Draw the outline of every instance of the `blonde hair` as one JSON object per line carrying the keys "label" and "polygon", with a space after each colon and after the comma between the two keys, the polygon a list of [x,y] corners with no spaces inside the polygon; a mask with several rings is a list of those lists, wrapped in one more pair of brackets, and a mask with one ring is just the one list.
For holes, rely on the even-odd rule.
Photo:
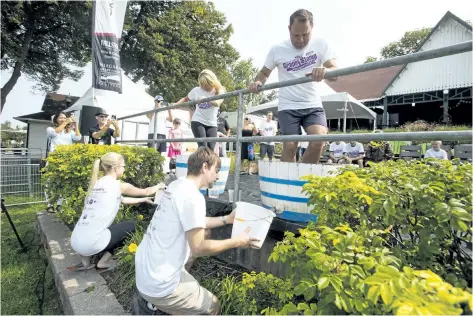
{"label": "blonde hair", "polygon": [[88,189],[87,196],[89,196],[97,181],[98,180],[99,172],[102,171],[106,174],[113,168],[119,165],[122,160],[124,160],[123,156],[117,153],[113,152],[109,152],[101,157],[100,159],[96,159],[93,164],[92,173]]}
{"label": "blonde hair", "polygon": [[208,69],[205,69],[200,72],[198,79],[199,85],[201,86],[205,85],[209,85],[213,87],[216,91],[217,95],[222,93],[226,90],[225,89],[220,82],[215,74],[215,73]]}

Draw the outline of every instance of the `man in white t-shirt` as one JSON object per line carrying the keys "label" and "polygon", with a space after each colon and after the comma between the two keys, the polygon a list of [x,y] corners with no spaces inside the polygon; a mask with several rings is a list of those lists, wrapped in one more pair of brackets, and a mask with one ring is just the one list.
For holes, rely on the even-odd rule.
{"label": "man in white t-shirt", "polygon": [[339,163],[343,163],[341,162],[352,164],[358,164],[360,168],[363,168],[364,149],[363,144],[360,143],[355,141],[350,141],[349,143],[345,145],[343,155],[344,153],[344,159],[339,161]]}
{"label": "man in white t-shirt", "polygon": [[201,287],[196,279],[186,270],[185,266],[190,257],[211,256],[229,249],[240,247],[253,247],[257,240],[248,236],[249,229],[239,236],[224,240],[213,240],[205,239],[205,231],[209,229],[233,223],[235,216],[235,210],[229,216],[215,217],[206,217],[206,202],[199,189],[205,187],[211,188],[218,179],[218,174],[220,167],[220,159],[209,147],[200,147],[187,159],[188,170],[187,177],[180,178],[171,183],[158,198],[156,210],[135,256],[136,287],[142,297],[161,311],[171,315],[181,315],[218,314],[220,310],[220,304],[217,298],[205,288]]}
{"label": "man in white t-shirt", "polygon": [[[157,113],[157,139],[165,139],[169,129],[166,128],[166,121],[172,122],[169,111],[161,111],[163,112],[153,113],[147,114],[147,116],[150,121],[148,129],[148,139],[154,139],[155,116]],[[147,147],[156,147],[158,152],[162,154],[166,152],[167,144],[165,143],[160,143],[156,146],[150,142]],[[162,108],[164,100],[161,95],[157,95],[154,101],[156,109]]]}
{"label": "man in white t-shirt", "polygon": [[[274,68],[278,68],[279,81],[285,81],[302,77],[308,75],[312,76],[313,82],[279,88],[278,120],[280,124],[281,135],[299,135],[299,131],[302,126],[308,135],[328,133],[326,118],[320,96],[320,85],[326,73],[327,69],[331,70],[336,69],[335,55],[326,41],[319,38],[312,38],[313,22],[313,14],[307,10],[302,9],[294,12],[290,17],[289,31],[290,39],[272,47],[265,62],[264,66],[258,74],[254,82],[247,86],[252,93],[258,93],[258,87],[265,83]],[[324,147],[324,142],[311,142],[302,158],[302,163],[318,163]],[[298,145],[295,141],[283,143],[283,151],[280,161],[294,162]]]}
{"label": "man in white t-shirt", "polygon": [[441,148],[442,142],[440,141],[433,141],[431,142],[432,148],[427,150],[424,155],[424,158],[435,158],[444,160],[448,160],[448,156],[446,151],[442,149]]}
{"label": "man in white t-shirt", "polygon": [[330,144],[329,149],[329,153],[330,159],[326,162],[330,164],[335,163],[337,163],[343,159],[343,154],[345,150],[346,143],[342,141],[335,141]]}
{"label": "man in white t-shirt", "polygon": [[[268,112],[266,116],[266,120],[263,124],[261,129],[260,127],[260,135],[265,136],[275,136],[276,134],[276,125],[273,121],[272,123],[273,114],[272,112]],[[262,161],[265,157],[267,152],[269,160],[271,162],[274,154],[274,142],[261,142],[260,145],[260,158]]]}

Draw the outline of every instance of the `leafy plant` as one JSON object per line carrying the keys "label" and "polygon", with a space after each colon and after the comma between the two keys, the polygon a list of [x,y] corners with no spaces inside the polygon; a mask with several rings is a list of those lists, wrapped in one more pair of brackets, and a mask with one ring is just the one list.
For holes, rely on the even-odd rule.
{"label": "leafy plant", "polygon": [[449,161],[437,161],[433,164],[410,161],[399,160],[376,164],[371,164],[369,168],[349,168],[344,172],[334,177],[325,177],[309,176],[304,178],[310,182],[304,186],[304,191],[310,195],[309,204],[314,206],[314,213],[319,214],[319,223],[334,227],[341,222],[348,221],[356,231],[374,229],[391,230],[387,242],[392,251],[406,263],[420,269],[430,269],[462,287],[471,286],[471,258],[464,247],[471,247],[472,218],[471,213],[472,209],[471,196],[472,169],[471,164],[459,164]]}
{"label": "leafy plant", "polygon": [[[66,146],[58,146],[56,150],[48,157],[48,162],[43,179],[50,201],[56,201],[60,198],[64,198],[63,209],[56,214],[66,223],[70,225],[76,221],[82,212],[83,208],[83,202],[86,195],[94,160],[99,158],[108,152],[116,152],[124,156],[126,163],[126,167],[125,172],[121,180],[132,184],[137,187],[143,188],[155,185],[164,179],[163,168],[162,170],[163,159],[155,150],[147,148],[122,146],[116,145],[108,146],[88,145],[77,144]],[[123,212],[119,212],[116,220],[121,220],[125,218],[135,217],[136,213],[149,208],[149,206],[143,205],[123,207]]]}
{"label": "leafy plant", "polygon": [[389,235],[389,230],[367,230],[355,232],[346,224],[333,228],[311,226],[300,230],[300,237],[286,231],[284,240],[275,247],[269,260],[285,263],[289,269],[286,278],[280,278],[264,273],[243,274],[241,282],[233,278],[228,278],[221,282],[206,281],[206,285],[218,296],[223,305],[223,314],[264,314],[268,315],[311,314],[327,315],[340,314],[458,314],[471,310],[471,294],[444,281],[436,274],[428,270],[417,271],[407,266],[402,267],[402,263],[385,245],[385,237]]}

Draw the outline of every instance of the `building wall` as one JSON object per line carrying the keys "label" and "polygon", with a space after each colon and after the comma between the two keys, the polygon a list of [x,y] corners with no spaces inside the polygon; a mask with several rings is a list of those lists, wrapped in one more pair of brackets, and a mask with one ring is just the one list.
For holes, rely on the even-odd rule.
{"label": "building wall", "polygon": [[28,149],[34,154],[38,153],[39,148],[43,157],[45,157],[46,150],[47,138],[46,131],[47,127],[52,126],[52,124],[48,122],[30,122],[29,124],[28,133],[27,138],[28,136]]}
{"label": "building wall", "polygon": [[[400,75],[386,91],[386,95],[397,95],[440,90],[472,86],[472,54],[470,52],[408,64]],[[441,24],[422,47],[419,51],[424,51],[452,45],[472,40],[472,32],[463,25],[452,18],[448,18]]]}

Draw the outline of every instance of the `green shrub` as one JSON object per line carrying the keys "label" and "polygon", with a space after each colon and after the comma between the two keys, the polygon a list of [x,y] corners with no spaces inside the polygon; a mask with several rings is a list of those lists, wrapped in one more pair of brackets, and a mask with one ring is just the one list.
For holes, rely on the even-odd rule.
{"label": "green shrub", "polygon": [[[63,211],[56,213],[65,223],[70,225],[76,222],[83,209],[83,202],[86,195],[94,160],[99,158],[108,152],[116,152],[124,156],[126,163],[125,172],[121,180],[129,183],[137,187],[143,188],[155,185],[164,179],[162,166],[164,160],[155,150],[141,147],[134,147],[114,145],[110,146],[88,145],[76,144],[71,146],[59,146],[48,158],[48,165],[45,169],[45,173],[43,178],[50,201],[56,201],[61,197],[65,199],[63,203]],[[134,217],[136,212],[144,208],[149,209],[149,206],[143,205],[122,207],[124,212],[120,212],[117,220],[130,217]]]}
{"label": "green shrub", "polygon": [[461,314],[464,306],[466,311],[471,310],[471,294],[444,282],[440,277],[428,270],[416,271],[402,264],[384,244],[388,230],[366,230],[356,233],[347,225],[341,225],[333,229],[328,227],[310,227],[300,230],[300,236],[296,237],[293,233],[287,232],[283,241],[277,244],[269,260],[286,264],[289,270],[286,278],[278,278],[266,273],[258,273],[244,274],[242,280],[227,279],[212,286],[210,281],[206,282],[209,287],[221,300],[224,314],[265,314],[269,315],[306,314],[332,315],[337,314]]}
{"label": "green shrub", "polygon": [[309,203],[314,209],[313,213],[319,214],[319,223],[333,227],[348,221],[356,230],[373,229],[391,229],[389,245],[393,252],[406,263],[420,269],[430,269],[461,287],[471,286],[471,258],[462,245],[471,246],[472,220],[471,214],[472,208],[472,168],[471,164],[459,164],[449,161],[437,161],[433,164],[400,160],[376,164],[371,164],[369,168],[351,168],[343,173],[334,177],[325,177],[309,176],[304,178],[310,182],[303,187],[310,197]]}

